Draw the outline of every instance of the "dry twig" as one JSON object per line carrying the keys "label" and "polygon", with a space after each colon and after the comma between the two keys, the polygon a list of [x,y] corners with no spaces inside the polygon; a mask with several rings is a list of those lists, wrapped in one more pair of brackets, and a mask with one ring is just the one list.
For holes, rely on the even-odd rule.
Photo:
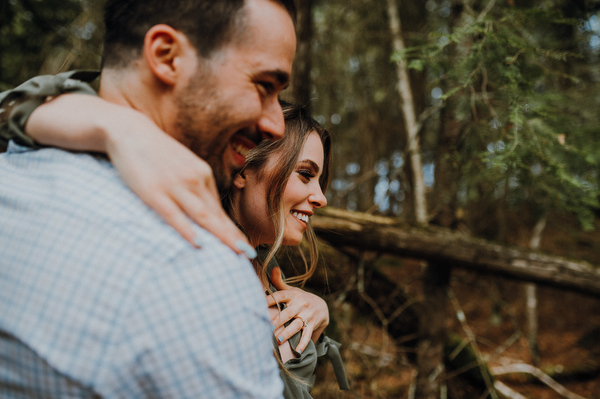
{"label": "dry twig", "polygon": [[488,389],[490,396],[495,399],[497,395],[494,389],[494,386],[490,380],[487,372],[485,363],[476,341],[475,336],[466,321],[466,317],[459,303],[452,290],[449,288],[448,293],[449,298],[455,309],[457,317],[460,322],[467,337],[472,346],[474,352],[479,366],[481,369],[481,374]]}
{"label": "dry twig", "polygon": [[585,398],[570,391],[539,369],[528,364],[520,363],[495,367],[489,371],[495,376],[501,375],[519,373],[523,373],[532,375],[562,396],[568,399],[585,399]]}

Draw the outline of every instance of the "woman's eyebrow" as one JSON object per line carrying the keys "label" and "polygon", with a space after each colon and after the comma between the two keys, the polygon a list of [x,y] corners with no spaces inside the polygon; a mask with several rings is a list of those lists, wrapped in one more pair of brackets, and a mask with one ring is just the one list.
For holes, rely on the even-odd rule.
{"label": "woman's eyebrow", "polygon": [[318,173],[320,169],[317,163],[309,159],[307,159],[299,161],[299,164],[308,164],[313,169],[315,173]]}

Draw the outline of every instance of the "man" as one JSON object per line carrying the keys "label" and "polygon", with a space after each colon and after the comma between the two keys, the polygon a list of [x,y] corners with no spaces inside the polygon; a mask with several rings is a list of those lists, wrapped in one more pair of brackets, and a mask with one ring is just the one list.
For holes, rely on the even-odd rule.
{"label": "man", "polygon": [[[204,244],[200,251],[190,246],[122,184],[110,162],[101,157],[52,149],[33,151],[14,145],[0,157],[0,239],[3,249],[0,271],[0,397],[140,397],[281,398],[282,387],[271,345],[271,329],[262,289],[250,264],[201,228],[194,231]],[[279,139],[285,126],[276,94],[287,85],[295,49],[295,34],[288,2],[271,0],[144,2],[140,0],[107,0],[105,18],[107,32],[99,94],[105,100],[140,111],[140,123],[154,123],[209,162],[219,187],[226,188],[243,163],[245,153],[263,139]]]}

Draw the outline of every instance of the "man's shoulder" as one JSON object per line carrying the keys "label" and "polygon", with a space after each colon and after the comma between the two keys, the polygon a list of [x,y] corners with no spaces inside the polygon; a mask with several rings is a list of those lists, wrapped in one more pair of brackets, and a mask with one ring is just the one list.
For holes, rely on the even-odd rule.
{"label": "man's shoulder", "polygon": [[46,148],[34,150],[10,142],[7,152],[1,155],[0,172],[4,175],[3,179],[18,181],[18,186],[25,190],[29,187],[36,189],[31,191],[32,196],[37,194],[47,202],[56,201],[63,201],[71,203],[79,202],[78,206],[92,212],[105,210],[107,206],[116,202],[131,203],[140,208],[145,208],[143,204],[129,189],[120,178],[118,173],[108,159],[104,155],[80,152],[73,152],[55,148]]}
{"label": "man's shoulder", "polygon": [[[14,220],[35,223],[39,231],[61,231],[54,238],[75,243],[85,237],[110,252],[126,244],[145,255],[163,253],[165,258],[182,246],[190,246],[151,209],[128,188],[107,158],[99,155],[72,152],[51,148],[31,150],[11,144],[8,152],[0,155],[0,177],[4,188],[2,196],[9,201],[17,201],[27,207],[35,207],[35,212],[13,213],[7,216]],[[78,246],[82,251],[90,249],[86,246]],[[53,220],[54,224],[47,224],[44,220]]]}
{"label": "man's shoulder", "polygon": [[[107,278],[114,280],[113,269],[119,269],[119,273],[131,271],[131,278],[143,285],[152,280],[160,280],[178,273],[188,273],[189,281],[200,281],[209,291],[219,287],[231,287],[235,290],[256,290],[256,276],[250,263],[201,227],[194,225],[195,233],[203,242],[201,249],[194,248],[126,186],[108,160],[102,157],[53,149],[42,149],[35,151],[27,151],[15,157],[13,168],[6,169],[5,163],[0,160],[0,176],[6,188],[0,197],[24,205],[22,213],[0,208],[0,215],[5,215],[17,226],[24,227],[29,225],[30,229],[49,236],[49,241],[36,245],[55,255],[60,254],[64,267],[69,264],[75,270],[93,268],[97,275],[104,273]],[[83,268],[76,259],[89,259]],[[17,146],[1,156],[15,154]],[[34,213],[27,210],[35,208]]]}

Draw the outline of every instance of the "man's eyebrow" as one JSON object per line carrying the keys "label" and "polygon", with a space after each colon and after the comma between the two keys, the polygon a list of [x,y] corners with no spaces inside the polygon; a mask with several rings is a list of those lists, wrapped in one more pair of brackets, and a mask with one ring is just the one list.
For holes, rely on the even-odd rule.
{"label": "man's eyebrow", "polygon": [[287,86],[289,82],[290,77],[288,73],[282,70],[276,69],[278,70],[270,70],[263,72],[265,75],[269,75],[277,80],[278,84],[282,86]]}

